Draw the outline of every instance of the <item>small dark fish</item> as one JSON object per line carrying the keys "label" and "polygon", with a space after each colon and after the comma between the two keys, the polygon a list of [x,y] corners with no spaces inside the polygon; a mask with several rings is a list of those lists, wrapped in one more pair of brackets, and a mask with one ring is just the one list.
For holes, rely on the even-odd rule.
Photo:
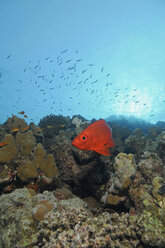
{"label": "small dark fish", "polygon": [[105,76],[107,77],[110,76],[111,73],[109,73]]}
{"label": "small dark fish", "polygon": [[49,63],[51,63],[55,60],[50,60]]}
{"label": "small dark fish", "polygon": [[37,65],[33,68],[36,69],[40,66],[38,65]]}
{"label": "small dark fish", "polygon": [[78,59],[78,60],[75,61],[78,62],[82,61],[82,59]]}
{"label": "small dark fish", "polygon": [[159,188],[158,193],[161,195],[165,194],[165,184]]}
{"label": "small dark fish", "polygon": [[40,78],[44,79],[46,77],[41,75],[37,77]]}
{"label": "small dark fish", "polygon": [[76,68],[75,66],[71,67],[71,66],[66,69],[68,70],[72,70]]}
{"label": "small dark fish", "polygon": [[90,83],[93,84],[97,82],[99,80],[96,80],[92,82]]}
{"label": "small dark fish", "polygon": [[69,50],[68,49],[64,49],[66,50],[61,51],[61,54],[65,53]]}
{"label": "small dark fish", "polygon": [[104,68],[105,67],[102,67],[101,72],[103,72]]}
{"label": "small dark fish", "polygon": [[87,66],[94,66],[94,64],[90,64]]}
{"label": "small dark fish", "polygon": [[23,83],[23,81],[21,80],[17,80],[21,83]]}
{"label": "small dark fish", "polygon": [[50,58],[48,57],[44,60],[48,60]]}
{"label": "small dark fish", "polygon": [[88,70],[86,69],[82,71],[82,74],[86,72]]}
{"label": "small dark fish", "polygon": [[7,56],[6,59],[9,59],[11,56],[11,54]]}
{"label": "small dark fish", "polygon": [[84,85],[86,82],[87,80],[88,82],[89,77],[87,77],[84,81]]}
{"label": "small dark fish", "polygon": [[65,62],[65,63],[69,63],[72,59],[70,59]]}

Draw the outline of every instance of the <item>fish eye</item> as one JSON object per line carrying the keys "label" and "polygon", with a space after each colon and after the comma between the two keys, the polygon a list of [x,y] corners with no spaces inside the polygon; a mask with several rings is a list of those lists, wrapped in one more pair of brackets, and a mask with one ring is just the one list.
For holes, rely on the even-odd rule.
{"label": "fish eye", "polygon": [[87,139],[87,136],[84,135],[80,138],[84,141],[88,140]]}

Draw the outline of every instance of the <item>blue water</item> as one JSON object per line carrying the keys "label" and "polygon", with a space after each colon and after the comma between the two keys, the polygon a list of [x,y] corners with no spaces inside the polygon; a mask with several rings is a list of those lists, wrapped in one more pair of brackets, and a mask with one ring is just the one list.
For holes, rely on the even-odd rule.
{"label": "blue water", "polygon": [[80,0],[51,0],[47,1],[41,0],[0,0],[0,123],[4,122],[9,117],[23,110],[28,116],[27,122],[33,121],[37,123],[44,116],[48,114],[59,114],[72,116],[78,113],[88,119],[97,118],[106,118],[111,115],[135,116],[154,123],[158,121],[165,121],[165,75],[164,71],[165,65],[165,34],[164,30],[165,24],[165,0],[104,0],[100,1],[92,0],[88,1]]}

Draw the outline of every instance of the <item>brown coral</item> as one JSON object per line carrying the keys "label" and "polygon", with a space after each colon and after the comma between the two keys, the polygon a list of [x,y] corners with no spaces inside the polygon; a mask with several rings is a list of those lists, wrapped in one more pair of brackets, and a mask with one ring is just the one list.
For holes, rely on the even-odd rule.
{"label": "brown coral", "polygon": [[47,200],[43,200],[39,202],[37,206],[33,209],[33,216],[35,220],[39,221],[43,220],[45,215],[53,208],[53,203]]}
{"label": "brown coral", "polygon": [[30,131],[23,133],[19,132],[17,133],[16,138],[16,142],[22,154],[30,154],[34,148],[35,144],[35,139],[31,131]]}
{"label": "brown coral", "polygon": [[35,161],[36,167],[40,169],[47,177],[53,178],[58,176],[58,169],[55,162],[54,158],[52,154],[47,154],[43,147],[41,143],[38,143],[35,149],[34,154]]}
{"label": "brown coral", "polygon": [[3,140],[6,144],[6,145],[1,148],[0,151],[0,163],[9,163],[14,159],[16,158],[18,154],[18,150],[16,144],[14,140],[14,137],[10,134],[6,134]]}
{"label": "brown coral", "polygon": [[35,165],[33,161],[26,160],[22,166],[21,164],[18,168],[17,175],[21,180],[21,181],[25,182],[29,180],[29,179],[33,179],[37,178],[38,175],[36,166]]}
{"label": "brown coral", "polygon": [[18,131],[23,131],[28,125],[25,120],[16,116],[15,115],[13,119],[13,117],[9,117],[7,120],[4,125],[5,129],[6,129],[10,132],[14,129],[18,128],[20,130]]}

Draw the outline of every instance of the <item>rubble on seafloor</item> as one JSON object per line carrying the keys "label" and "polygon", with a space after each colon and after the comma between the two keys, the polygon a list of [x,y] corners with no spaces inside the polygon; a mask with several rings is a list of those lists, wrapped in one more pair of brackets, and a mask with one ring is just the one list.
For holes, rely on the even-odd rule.
{"label": "rubble on seafloor", "polygon": [[165,248],[165,128],[155,125],[143,128],[138,126],[131,130],[130,125],[120,126],[118,122],[107,122],[112,127],[113,135],[116,146],[112,148],[110,157],[104,156],[91,151],[82,151],[72,146],[71,142],[75,136],[91,123],[79,115],[72,118],[60,116],[51,115],[43,118],[37,126],[33,123],[27,124],[25,120],[17,117],[9,118],[5,123],[0,125],[0,142],[5,145],[0,146],[0,247],[36,248],[40,247],[75,248],[151,248]]}

